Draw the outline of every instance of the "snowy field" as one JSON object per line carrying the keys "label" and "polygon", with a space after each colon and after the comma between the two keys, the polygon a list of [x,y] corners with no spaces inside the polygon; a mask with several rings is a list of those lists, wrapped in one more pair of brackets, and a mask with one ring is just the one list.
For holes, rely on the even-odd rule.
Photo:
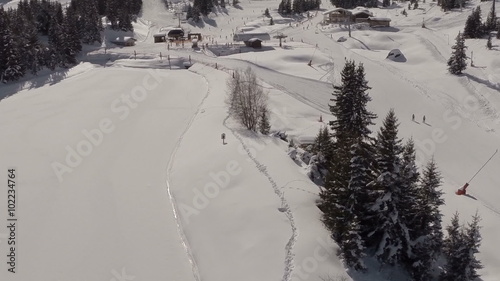
{"label": "snowy field", "polygon": [[[319,221],[320,213],[314,204],[319,190],[305,175],[307,167],[298,166],[287,154],[287,144],[277,138],[246,132],[228,117],[225,105],[226,81],[234,69],[251,66],[270,95],[272,131],[285,131],[294,140],[311,139],[332,117],[328,109],[333,83],[337,83],[346,57],[364,64],[373,100],[368,107],[379,116],[373,131],[377,131],[388,110],[393,107],[400,120],[400,137],[415,139],[420,166],[434,156],[443,177],[443,226],[448,224],[452,214],[458,211],[464,224],[477,210],[481,217],[483,242],[478,257],[485,267],[480,272],[484,281],[500,281],[500,256],[496,241],[500,234],[500,155],[496,156],[471,183],[468,196],[458,196],[453,193],[469,179],[500,145],[500,41],[493,38],[494,49],[486,50],[486,40],[474,39],[465,41],[473,53],[475,67],[468,67],[463,76],[448,75],[446,65],[454,39],[473,7],[480,4],[485,18],[492,2],[476,2],[463,10],[444,13],[433,2],[423,3],[405,17],[400,14],[405,5],[372,10],[375,16],[392,18],[391,27],[384,29],[353,29],[350,39],[344,26],[321,26],[322,14],[313,12],[311,18],[284,18],[275,13],[279,1],[242,1],[240,9],[231,7],[207,18],[200,24],[182,23],[183,28],[203,33],[210,48],[203,50],[152,43],[152,35],[179,22],[171,11],[166,11],[160,0],[145,1],[142,16],[135,25],[135,37],[139,39],[135,47],[115,48],[108,42],[106,53],[98,45],[80,58],[83,62],[72,69],[0,86],[0,109],[2,137],[0,141],[1,168],[0,209],[4,220],[0,229],[0,252],[4,258],[0,270],[0,280],[18,281],[151,280],[199,281],[246,280],[318,281],[327,276],[351,278],[356,281],[397,280],[398,274],[391,269],[350,276],[336,256],[336,247]],[[10,168],[16,168],[17,199],[17,274],[7,272],[7,175]],[[264,49],[231,53],[232,33],[245,25],[267,30],[273,35],[280,31],[289,36],[280,48],[276,39],[263,43]],[[392,49],[400,49],[406,58],[405,63],[385,59]],[[270,27],[262,15],[265,8],[269,8],[276,24]],[[188,70],[182,69],[182,63],[190,60],[195,64]],[[221,132],[227,134],[226,145],[221,144]],[[347,38],[346,42],[336,42],[341,35]],[[330,3],[323,3],[322,8],[331,9]],[[171,57],[172,71],[165,58]],[[2,1],[8,6],[18,2]]]}

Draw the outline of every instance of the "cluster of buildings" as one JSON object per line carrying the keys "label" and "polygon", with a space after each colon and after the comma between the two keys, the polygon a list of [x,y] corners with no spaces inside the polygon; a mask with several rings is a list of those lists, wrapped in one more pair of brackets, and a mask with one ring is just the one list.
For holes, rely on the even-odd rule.
{"label": "cluster of buildings", "polygon": [[337,8],[333,9],[323,12],[324,20],[323,20],[325,24],[338,23],[346,24],[349,23],[367,23],[371,27],[386,27],[390,26],[390,19],[388,18],[374,17],[372,13],[369,10],[359,7],[351,10],[342,8]]}

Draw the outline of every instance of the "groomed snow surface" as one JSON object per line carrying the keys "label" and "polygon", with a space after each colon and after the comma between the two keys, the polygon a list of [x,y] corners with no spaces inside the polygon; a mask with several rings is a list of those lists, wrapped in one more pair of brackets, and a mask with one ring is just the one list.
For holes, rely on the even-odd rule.
{"label": "groomed snow surface", "polygon": [[[407,6],[371,10],[375,17],[391,18],[391,27],[384,29],[354,28],[350,39],[344,26],[321,26],[322,13],[312,13],[312,18],[293,19],[280,17],[275,11],[279,1],[242,1],[241,8],[233,8],[213,14],[198,25],[186,23],[184,27],[207,36],[208,50],[198,50],[152,43],[152,34],[177,23],[172,11],[166,11],[160,0],[148,1],[136,27],[137,46],[129,48],[115,48],[108,42],[106,55],[99,45],[80,58],[83,62],[73,68],[1,86],[0,116],[0,168],[0,209],[3,214],[0,231],[0,280],[16,281],[155,280],[187,281],[256,280],[319,280],[326,277],[358,281],[399,280],[400,272],[391,268],[360,274],[348,273],[336,255],[337,248],[320,222],[320,213],[315,204],[319,190],[306,176],[307,167],[297,165],[287,154],[287,144],[277,138],[248,132],[227,116],[225,102],[226,82],[234,69],[252,67],[269,95],[272,131],[286,131],[289,137],[297,141],[311,140],[332,117],[328,109],[333,83],[337,83],[346,57],[364,64],[373,100],[368,107],[379,116],[374,132],[389,109],[394,108],[400,120],[400,137],[415,139],[419,166],[434,157],[442,173],[445,204],[443,225],[448,225],[452,213],[459,211],[464,224],[477,211],[481,216],[483,242],[478,257],[483,262],[482,281],[500,280],[500,256],[496,245],[500,232],[500,157],[495,157],[471,183],[467,196],[457,196],[454,192],[471,178],[500,144],[500,77],[499,40],[493,39],[494,50],[485,49],[486,40],[467,40],[466,44],[474,53],[474,67],[469,67],[462,76],[448,75],[446,65],[454,39],[472,8],[444,13],[433,3],[421,3],[419,10],[408,10],[408,18],[399,13]],[[263,43],[263,49],[236,51],[230,47],[232,31],[246,25],[273,33],[282,32],[288,36],[281,49],[276,38]],[[16,169],[16,274],[8,272],[9,234],[7,215],[7,171],[10,167]],[[404,53],[405,61],[385,59],[394,48]],[[276,24],[270,27],[262,15],[264,8],[269,8]],[[485,18],[492,2],[476,3],[481,5]],[[182,67],[189,59],[193,65],[188,71]],[[325,9],[333,8],[327,3],[323,3]],[[423,17],[427,28],[421,28]],[[226,134],[225,145],[220,137]]]}

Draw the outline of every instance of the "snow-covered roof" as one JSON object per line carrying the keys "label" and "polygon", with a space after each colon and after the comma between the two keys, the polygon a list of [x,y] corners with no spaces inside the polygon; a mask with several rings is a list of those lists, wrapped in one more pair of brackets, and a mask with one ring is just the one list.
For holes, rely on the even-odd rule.
{"label": "snow-covered roof", "polygon": [[259,38],[252,38],[247,41],[249,42],[254,42],[259,41],[261,42],[264,41]]}
{"label": "snow-covered roof", "polygon": [[341,8],[333,8],[335,9],[328,10],[324,12],[323,11],[323,15],[331,14],[332,13],[342,11],[348,11],[347,9]]}
{"label": "snow-covered roof", "polygon": [[370,17],[367,19],[377,21],[386,21],[390,22],[391,20],[390,18],[376,17]]}
{"label": "snow-covered roof", "polygon": [[166,36],[166,33],[157,33],[159,34],[154,34],[153,37],[162,37]]}
{"label": "snow-covered roof", "polygon": [[355,9],[351,10],[351,12],[353,15],[364,14],[373,15],[373,13],[366,9],[362,7],[356,7]]}
{"label": "snow-covered roof", "polygon": [[114,40],[112,41],[115,42],[123,42],[132,41],[136,41],[138,40],[132,37],[118,37]]}
{"label": "snow-covered roof", "polygon": [[233,40],[236,41],[247,41],[254,38],[259,38],[259,39],[264,41],[272,39],[271,38],[269,34],[270,33],[261,32],[263,33],[235,33],[233,37]]}

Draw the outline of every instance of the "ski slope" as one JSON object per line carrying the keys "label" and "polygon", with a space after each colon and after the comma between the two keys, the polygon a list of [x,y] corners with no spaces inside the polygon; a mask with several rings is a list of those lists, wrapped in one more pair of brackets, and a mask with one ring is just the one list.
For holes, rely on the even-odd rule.
{"label": "ski slope", "polygon": [[[100,68],[66,79],[56,84],[18,93],[2,102],[2,127],[5,131],[1,146],[2,166],[16,168],[18,175],[18,272],[10,275],[2,265],[1,280],[111,280],[115,275],[138,276],[146,280],[161,280],[166,276],[178,280],[195,280],[179,236],[169,200],[165,192],[168,157],[175,147],[177,139],[198,107],[207,90],[203,80],[194,74],[156,70]],[[191,84],[185,86],[175,82],[181,77],[190,77]],[[56,174],[53,167],[56,162],[69,167]],[[2,193],[2,210],[6,209],[6,192]],[[5,241],[1,241],[2,254],[7,250]]]}
{"label": "ski slope", "polygon": [[[272,130],[285,132],[295,140],[310,139],[332,118],[328,108],[333,84],[338,82],[346,58],[364,65],[372,99],[369,108],[379,116],[372,131],[377,130],[389,109],[394,108],[400,122],[400,137],[415,139],[419,166],[434,157],[443,176],[443,225],[447,225],[453,213],[459,211],[463,224],[477,211],[481,216],[483,243],[478,256],[485,267],[480,272],[484,281],[500,281],[500,256],[495,245],[500,233],[500,176],[498,172],[500,157],[496,156],[470,184],[467,197],[453,193],[469,179],[500,145],[500,49],[486,50],[485,40],[475,39],[465,41],[474,55],[474,67],[470,67],[459,77],[448,74],[446,66],[456,34],[462,29],[471,8],[444,13],[433,3],[420,3],[420,9],[408,11],[408,18],[400,14],[405,5],[384,9],[373,9],[375,16],[392,18],[391,29],[353,29],[351,39],[343,26],[321,26],[321,11],[310,18],[290,19],[275,14],[278,1],[242,1],[241,8],[230,7],[211,15],[199,24],[181,24],[184,28],[207,35],[208,51],[152,43],[152,34],[179,22],[160,0],[146,1],[136,27],[137,46],[130,48],[114,48],[108,43],[107,54],[98,48],[80,59],[94,63],[83,63],[68,71],[8,85],[0,85],[1,96],[14,94],[0,101],[2,138],[0,144],[3,183],[7,168],[14,167],[18,170],[19,272],[12,276],[5,263],[0,268],[0,280],[197,280],[320,280],[326,276],[350,278],[357,281],[405,278],[397,269],[386,268],[381,271],[356,274],[347,271],[335,255],[336,247],[319,221],[320,213],[315,206],[319,189],[305,175],[307,167],[288,158],[287,144],[277,139],[244,131],[228,116],[224,102],[226,81],[234,69],[252,67],[270,96]],[[272,33],[282,32],[288,36],[282,49],[276,39],[263,43],[264,49],[218,56],[231,41],[233,31],[246,25],[264,27]],[[91,152],[69,171],[59,175],[54,169],[54,162],[67,164],[69,150],[84,149],[84,140],[91,144]],[[400,49],[408,60],[403,63],[386,60],[387,53],[394,48]],[[269,7],[276,24],[270,27],[261,13]],[[6,231],[0,232],[0,253],[7,253]],[[96,130],[102,131],[102,141],[93,139],[97,146],[86,135]],[[0,194],[0,210],[7,210],[7,191]],[[484,19],[492,2],[475,1],[482,9]],[[178,69],[188,59],[195,63],[189,70]],[[165,55],[171,56],[174,70],[169,70]],[[220,134],[225,132],[227,144],[222,144]],[[140,96],[141,87],[147,90],[147,97]],[[348,39],[344,42],[336,42],[341,35]],[[321,8],[331,8],[327,2]],[[139,59],[133,60],[135,50]],[[492,45],[500,45],[495,38]]]}

